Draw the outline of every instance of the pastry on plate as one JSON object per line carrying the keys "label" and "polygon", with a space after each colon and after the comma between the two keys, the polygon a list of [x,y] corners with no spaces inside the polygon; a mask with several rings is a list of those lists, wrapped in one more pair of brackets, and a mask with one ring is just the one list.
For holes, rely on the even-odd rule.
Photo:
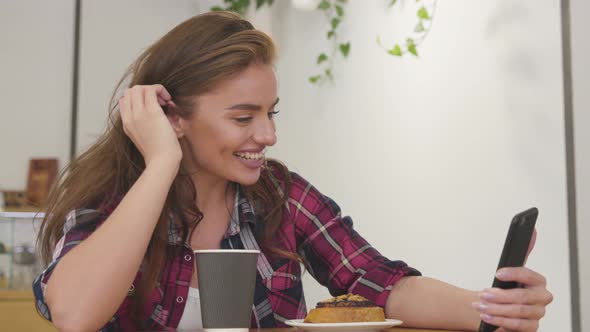
{"label": "pastry on plate", "polygon": [[332,323],[355,322],[381,322],[385,321],[385,316],[383,308],[377,306],[372,302],[365,298],[359,295],[349,294],[331,298],[317,303],[317,306],[309,312],[304,321],[306,323]]}

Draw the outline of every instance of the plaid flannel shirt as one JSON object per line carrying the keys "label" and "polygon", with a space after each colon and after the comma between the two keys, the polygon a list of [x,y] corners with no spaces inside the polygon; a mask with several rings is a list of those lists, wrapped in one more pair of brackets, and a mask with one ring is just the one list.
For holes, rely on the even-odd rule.
{"label": "plaid flannel shirt", "polygon": [[[419,272],[400,261],[391,261],[384,257],[353,229],[351,217],[342,217],[338,205],[297,174],[292,173],[293,183],[286,205],[282,212],[283,220],[275,236],[282,249],[298,253],[305,259],[309,273],[321,284],[327,287],[333,296],[349,293],[360,294],[384,308],[390,291],[395,283],[404,276],[419,276]],[[301,279],[301,266],[293,261],[263,253],[258,258],[254,303],[251,326],[255,328],[284,327],[284,320],[304,318],[307,313]],[[181,254],[166,262],[160,282],[150,295],[149,300],[144,307],[144,318],[147,328],[152,330],[176,328],[183,313],[194,268],[193,254],[190,246],[182,241],[180,230],[170,221],[168,245],[169,249],[180,249]],[[109,215],[115,207],[102,214],[90,209],[73,210],[68,216],[64,228],[64,234],[54,250],[53,262],[34,280],[33,287],[37,309],[46,319],[51,320],[51,315],[44,298],[45,288],[53,270],[63,256],[92,233]],[[251,202],[238,190],[232,220],[225,236],[221,243],[221,248],[246,249],[259,249],[255,234],[258,217]],[[140,276],[140,271],[130,288],[129,294],[111,319],[101,331],[135,330],[134,326],[129,316],[130,302],[137,281]]]}

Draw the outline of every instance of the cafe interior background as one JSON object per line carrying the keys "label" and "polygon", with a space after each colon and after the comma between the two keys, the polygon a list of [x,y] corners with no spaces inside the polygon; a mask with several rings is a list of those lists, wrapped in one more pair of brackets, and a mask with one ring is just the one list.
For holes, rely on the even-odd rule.
{"label": "cafe interior background", "polygon": [[[473,290],[490,286],[511,216],[534,205],[540,209],[537,246],[526,264],[545,275],[555,298],[541,323],[540,331],[590,331],[590,264],[588,239],[590,207],[584,204],[590,194],[589,114],[590,44],[587,38],[589,3],[583,0],[410,1],[370,0],[329,1],[331,10],[319,10],[314,0],[277,0],[256,10],[254,2],[247,13],[254,25],[270,34],[277,44],[280,111],[277,121],[279,143],[268,153],[306,177],[324,193],[334,198],[355,222],[355,228],[387,257],[405,260],[425,274]],[[139,52],[178,23],[224,1],[173,0],[33,1],[0,1],[0,92],[3,102],[0,120],[0,188],[4,211],[0,215],[0,325],[34,317],[29,283],[40,268],[34,253],[34,227],[28,207],[17,205],[36,189],[35,182],[64,167],[72,155],[84,151],[105,127],[109,99],[117,81]],[[308,308],[330,295],[307,274],[304,278]],[[45,325],[26,326],[28,330],[44,330]],[[336,39],[326,37],[330,30],[336,30]],[[329,69],[333,79],[326,78],[325,69]],[[324,52],[328,61],[319,61]]]}

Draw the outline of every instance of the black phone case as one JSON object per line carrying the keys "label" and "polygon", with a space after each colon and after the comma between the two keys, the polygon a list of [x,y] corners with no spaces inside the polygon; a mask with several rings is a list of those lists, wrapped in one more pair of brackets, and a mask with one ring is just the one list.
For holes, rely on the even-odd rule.
{"label": "black phone case", "polygon": [[[535,226],[538,214],[538,209],[533,207],[514,216],[507,234],[497,270],[504,267],[516,267],[523,266],[525,260],[528,247],[530,243]],[[519,283],[513,282],[505,282],[494,278],[492,287],[496,288],[509,289],[520,287]],[[482,321],[480,325],[479,332],[494,332],[498,327]]]}

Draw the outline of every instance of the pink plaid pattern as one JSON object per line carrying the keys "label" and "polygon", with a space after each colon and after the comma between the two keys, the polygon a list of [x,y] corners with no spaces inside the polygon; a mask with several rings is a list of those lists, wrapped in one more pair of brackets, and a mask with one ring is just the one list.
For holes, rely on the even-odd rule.
{"label": "pink plaid pattern", "polygon": [[[327,287],[333,296],[349,293],[359,294],[384,307],[392,286],[402,277],[421,275],[418,271],[408,266],[402,261],[391,261],[383,256],[369,244],[353,229],[351,217],[341,217],[340,208],[329,198],[323,195],[299,175],[292,173],[293,181],[287,204],[283,210],[283,221],[276,234],[276,243],[281,249],[299,253],[306,260],[306,269],[318,282]],[[301,269],[298,263],[263,252],[259,257],[251,327],[285,327],[284,320],[303,318],[307,313],[301,279]],[[181,230],[171,217],[169,232],[168,254],[170,258],[165,265],[159,285],[152,293],[144,311],[145,327],[154,330],[177,327],[182,315],[194,267],[192,249],[181,241]],[[64,228],[64,233],[55,250],[54,261],[38,276],[33,285],[38,311],[51,321],[51,315],[44,299],[44,290],[53,270],[63,256],[92,233],[112,212],[114,206],[102,215],[91,209],[79,209],[70,214]],[[239,189],[231,224],[221,244],[221,248],[248,249],[259,249],[256,235],[262,231],[264,224],[254,210],[255,205],[248,201]],[[131,284],[129,294],[113,317],[101,331],[129,331],[136,330],[129,317],[129,306],[134,288]],[[136,280],[141,276],[139,271]]]}

